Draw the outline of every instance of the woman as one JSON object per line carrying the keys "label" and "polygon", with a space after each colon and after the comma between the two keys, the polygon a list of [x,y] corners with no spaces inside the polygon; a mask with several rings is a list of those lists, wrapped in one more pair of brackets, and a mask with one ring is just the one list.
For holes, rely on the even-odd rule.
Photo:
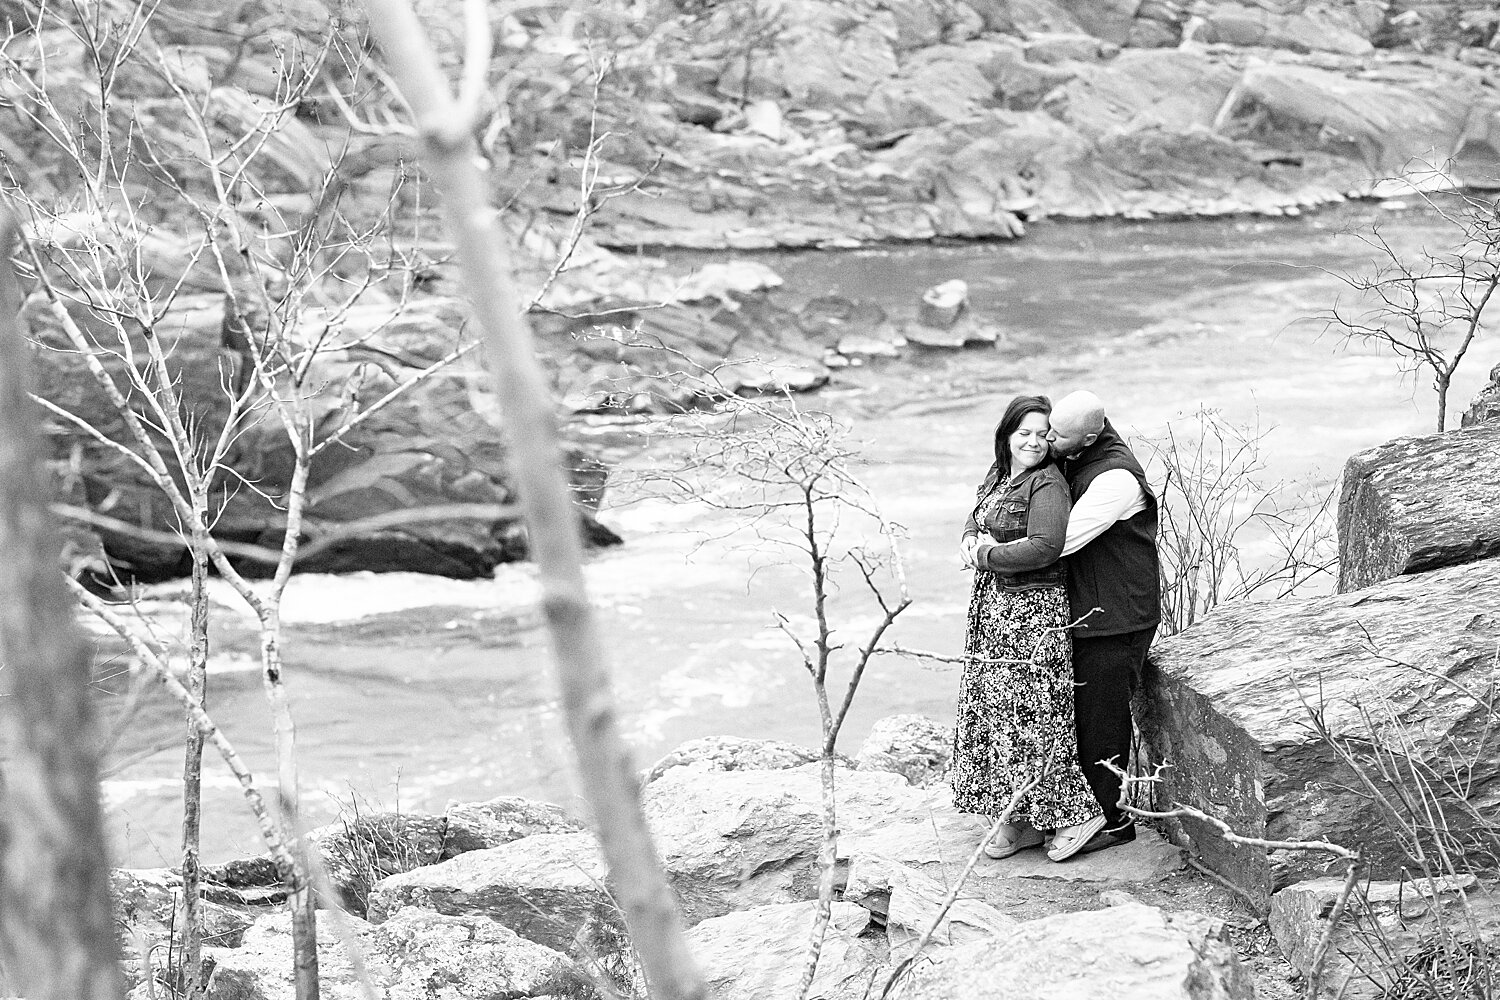
{"label": "woman", "polygon": [[976,569],[968,617],[954,752],[953,785],[958,809],[998,817],[1018,790],[1035,782],[1019,799],[1010,819],[984,848],[989,857],[1002,858],[1044,843],[1044,831],[1056,830],[1046,852],[1053,861],[1063,861],[1077,853],[1104,824],[1104,818],[1077,761],[1073,698],[1072,644],[1063,565],[1060,561],[1070,506],[1068,489],[1048,450],[1050,402],[1043,396],[1019,396],[1009,403],[995,433],[995,461],[978,492],[978,502],[966,525],[961,551],[966,565]]}

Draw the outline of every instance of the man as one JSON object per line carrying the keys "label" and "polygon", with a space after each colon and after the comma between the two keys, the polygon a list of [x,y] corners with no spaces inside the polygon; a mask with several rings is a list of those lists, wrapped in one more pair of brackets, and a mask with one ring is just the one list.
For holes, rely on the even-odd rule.
{"label": "man", "polygon": [[1084,619],[1074,630],[1075,714],[1080,762],[1093,792],[1104,811],[1107,824],[1079,853],[1101,850],[1136,839],[1133,819],[1118,807],[1122,782],[1099,762],[1112,759],[1121,769],[1127,766],[1132,742],[1131,698],[1160,619],[1159,563],[1156,549],[1157,503],[1138,460],[1107,420],[1102,402],[1092,393],[1078,390],[1055,403],[1048,440],[1061,463],[1073,502],[1062,554],[1066,558],[1069,601],[1073,620]]}

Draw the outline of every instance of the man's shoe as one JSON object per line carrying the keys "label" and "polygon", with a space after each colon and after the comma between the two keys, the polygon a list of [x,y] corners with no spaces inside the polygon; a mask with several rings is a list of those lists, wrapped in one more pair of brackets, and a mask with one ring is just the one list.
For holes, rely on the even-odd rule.
{"label": "man's shoe", "polygon": [[1108,827],[1100,830],[1076,853],[1083,854],[1092,853],[1134,841],[1136,837],[1136,831],[1133,819],[1127,819],[1113,827]]}
{"label": "man's shoe", "polygon": [[1043,845],[1043,834],[1028,823],[1023,822],[1019,824],[1002,824],[994,836],[984,845],[984,854],[993,859],[1002,859],[1011,856],[1023,850]]}
{"label": "man's shoe", "polygon": [[1085,847],[1090,840],[1103,830],[1106,820],[1101,814],[1081,823],[1060,829],[1056,833],[1047,852],[1049,859],[1055,862],[1060,862],[1072,857]]}

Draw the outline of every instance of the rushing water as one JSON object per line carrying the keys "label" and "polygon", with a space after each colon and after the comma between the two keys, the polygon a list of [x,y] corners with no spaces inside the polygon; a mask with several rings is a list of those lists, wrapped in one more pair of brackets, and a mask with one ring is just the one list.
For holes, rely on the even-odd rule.
{"label": "rushing water", "polygon": [[[899,645],[950,654],[959,649],[968,579],[957,567],[955,537],[986,463],[992,427],[1005,400],[1016,392],[1093,388],[1125,431],[1151,435],[1204,405],[1262,431],[1266,476],[1328,491],[1349,453],[1434,424],[1431,390],[1399,375],[1394,359],[1367,345],[1345,345],[1312,318],[1332,305],[1341,286],[1318,268],[1360,268],[1373,255],[1341,231],[1380,219],[1393,243],[1409,248],[1445,238],[1432,217],[1365,206],[1305,219],[1041,225],[1021,242],[763,256],[789,282],[780,294],[790,303],[831,292],[908,312],[924,287],[955,277],[969,282],[973,309],[1007,331],[997,349],[917,354],[845,371],[812,402],[850,421],[862,452],[861,475],[906,534],[903,549],[914,603],[891,636]],[[441,809],[446,802],[518,793],[572,804],[573,794],[529,567],[502,567],[494,581],[460,582],[408,575],[296,578],[288,597],[287,660],[309,818],[317,824],[348,808]],[[736,517],[710,508],[645,500],[605,510],[628,544],[595,555],[588,575],[609,638],[624,727],[643,764],[685,739],[712,734],[813,741],[818,718],[798,653],[772,622],[776,611],[806,621],[805,585],[789,551],[732,529]],[[118,767],[105,785],[122,863],[169,864],[177,825],[178,712],[153,693],[141,701],[111,752]],[[211,684],[211,712],[264,781],[274,775],[270,721],[254,664],[255,641],[247,623],[226,608]],[[853,750],[874,719],[902,711],[949,717],[958,685],[952,667],[880,656],[866,677],[841,745]],[[256,833],[227,769],[211,754],[206,765],[205,855],[211,860],[257,851]],[[629,469],[648,469],[670,444],[624,447],[645,428],[614,425],[599,428]],[[876,618],[847,582],[833,606],[842,637],[853,645]],[[1452,398],[1468,400],[1494,356],[1472,359]]]}

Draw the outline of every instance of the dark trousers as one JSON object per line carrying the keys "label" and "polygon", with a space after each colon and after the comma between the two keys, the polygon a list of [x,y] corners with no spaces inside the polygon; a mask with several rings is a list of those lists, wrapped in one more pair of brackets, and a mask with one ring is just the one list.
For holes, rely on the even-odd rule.
{"label": "dark trousers", "polygon": [[1122,781],[1098,762],[1112,759],[1122,770],[1128,767],[1132,741],[1131,697],[1138,683],[1156,627],[1122,634],[1084,638],[1075,633],[1073,664],[1075,686],[1075,715],[1080,763],[1085,777],[1102,808],[1110,829],[1128,821],[1129,817],[1118,808]]}

